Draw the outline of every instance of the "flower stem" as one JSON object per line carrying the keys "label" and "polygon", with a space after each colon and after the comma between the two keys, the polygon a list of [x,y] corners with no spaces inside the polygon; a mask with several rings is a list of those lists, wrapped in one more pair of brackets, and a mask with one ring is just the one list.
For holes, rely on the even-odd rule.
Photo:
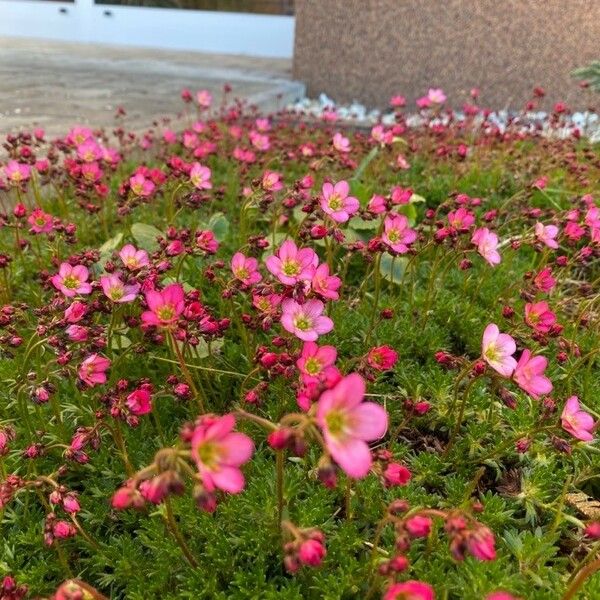
{"label": "flower stem", "polygon": [[562,600],[572,600],[580,589],[586,579],[600,569],[600,557],[580,570],[577,574],[574,580],[570,584],[562,598]]}
{"label": "flower stem", "polygon": [[190,565],[194,569],[198,567],[198,563],[191,552],[180,530],[174,517],[170,497],[165,498],[166,517],[165,519],[167,527],[180,548],[183,554]]}

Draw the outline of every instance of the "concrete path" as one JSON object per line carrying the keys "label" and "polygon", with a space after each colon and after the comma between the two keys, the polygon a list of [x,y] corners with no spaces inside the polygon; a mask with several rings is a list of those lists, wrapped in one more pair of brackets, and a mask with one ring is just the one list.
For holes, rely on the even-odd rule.
{"label": "concrete path", "polygon": [[155,50],[8,38],[0,38],[0,136],[34,126],[43,127],[50,136],[63,135],[72,125],[113,126],[116,108],[121,106],[127,111],[126,124],[131,129],[141,129],[151,126],[153,120],[165,116],[175,117],[183,108],[179,93],[182,88],[211,90],[216,103],[220,101],[224,84],[229,83],[233,89],[230,98],[243,98],[267,111],[274,110],[304,95],[304,86],[291,80],[291,60]]}

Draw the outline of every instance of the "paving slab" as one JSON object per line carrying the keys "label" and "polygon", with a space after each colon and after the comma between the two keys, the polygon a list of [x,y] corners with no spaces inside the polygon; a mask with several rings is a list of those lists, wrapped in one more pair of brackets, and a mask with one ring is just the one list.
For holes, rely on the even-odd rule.
{"label": "paving slab", "polygon": [[183,105],[179,93],[184,87],[192,90],[209,89],[218,103],[222,97],[223,86],[227,83],[233,87],[229,99],[240,98],[267,111],[275,110],[303,96],[305,87],[291,78],[291,60],[285,59],[156,50],[9,38],[0,38],[0,136],[35,126],[43,127],[50,136],[62,135],[74,124],[96,126],[112,126],[117,107],[123,107],[127,112],[125,123],[131,129],[142,129],[151,125],[154,120],[165,116],[174,117],[181,113]]}

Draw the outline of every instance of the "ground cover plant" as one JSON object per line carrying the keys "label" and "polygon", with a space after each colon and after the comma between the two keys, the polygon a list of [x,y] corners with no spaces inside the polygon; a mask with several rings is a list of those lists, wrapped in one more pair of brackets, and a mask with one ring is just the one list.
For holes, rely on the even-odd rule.
{"label": "ground cover plant", "polygon": [[[557,104],[542,128],[522,114],[500,124],[472,101],[458,119],[438,89],[419,100],[421,125],[407,127],[403,97],[392,97],[395,125],[348,129],[337,123],[334,110],[312,124],[285,113],[265,118],[240,105],[210,113],[211,95],[184,91],[183,126],[161,121],[142,134],[129,133],[122,110],[113,131],[75,127],[63,138],[49,141],[40,130],[7,137],[0,172],[0,351],[0,574],[4,574],[0,598],[299,598],[412,600],[600,597],[600,515],[597,448],[600,254],[599,151],[569,123],[567,106]],[[537,89],[528,110],[544,95]]]}

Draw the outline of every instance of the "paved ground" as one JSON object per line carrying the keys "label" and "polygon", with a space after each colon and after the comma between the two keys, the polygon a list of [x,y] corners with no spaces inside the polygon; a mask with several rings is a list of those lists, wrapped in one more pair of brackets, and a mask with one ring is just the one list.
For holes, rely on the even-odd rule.
{"label": "paved ground", "polygon": [[115,109],[121,105],[128,111],[127,125],[135,130],[151,125],[153,119],[167,115],[174,116],[183,108],[178,94],[184,86],[192,90],[209,89],[216,99],[220,99],[224,83],[230,83],[233,88],[232,97],[244,98],[266,110],[272,110],[303,96],[303,86],[291,80],[291,60],[262,58],[75,44],[46,41],[0,38],[0,136],[36,125],[42,127],[52,136],[63,134],[74,124],[88,124],[94,126],[112,125]]}

